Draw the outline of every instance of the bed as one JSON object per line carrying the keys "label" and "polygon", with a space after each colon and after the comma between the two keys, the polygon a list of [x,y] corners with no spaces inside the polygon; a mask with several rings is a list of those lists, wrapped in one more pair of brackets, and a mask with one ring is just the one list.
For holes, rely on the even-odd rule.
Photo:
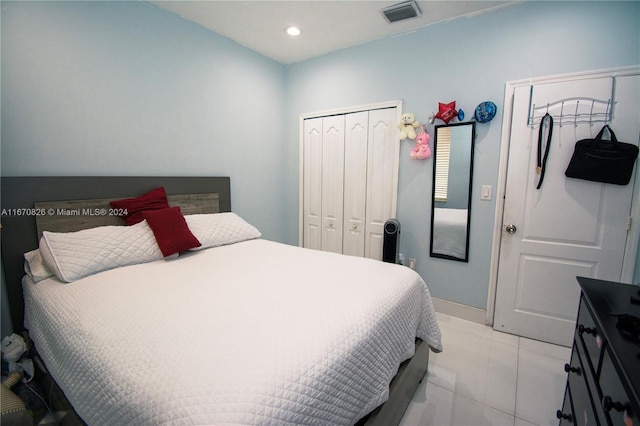
{"label": "bed", "polygon": [[[69,178],[3,178],[2,185],[3,209],[32,206],[46,213],[32,218],[3,215],[3,259],[12,308],[16,305],[16,253],[42,254],[58,270],[45,278],[36,267],[20,279],[24,293],[25,325],[43,362],[81,419],[88,424],[299,424],[391,424],[399,420],[427,366],[429,350],[441,351],[440,335],[427,286],[414,271],[398,265],[300,248],[265,240],[257,229],[230,210],[229,178],[100,178],[79,187],[100,185],[104,189],[80,188]],[[76,218],[74,212],[99,212],[104,202],[145,193],[162,184],[201,245],[166,257],[150,250],[149,241],[138,235],[158,237],[150,219],[131,226],[120,226],[108,215]],[[124,241],[125,250],[105,265],[87,267],[86,259],[101,242]],[[9,244],[8,237],[15,238],[16,228],[31,234],[31,244]],[[65,202],[55,181],[61,179],[72,189]],[[34,191],[28,196],[39,202],[30,205],[23,201],[25,185]],[[141,252],[144,260],[131,263],[127,250]],[[14,316],[14,326],[21,326],[23,318]],[[71,214],[46,215],[47,210]],[[43,192],[43,185],[56,190]]]}

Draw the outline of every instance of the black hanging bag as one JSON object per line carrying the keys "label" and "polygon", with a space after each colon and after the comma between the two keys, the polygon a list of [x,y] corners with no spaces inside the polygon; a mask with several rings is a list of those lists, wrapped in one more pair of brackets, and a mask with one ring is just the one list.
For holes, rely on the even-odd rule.
{"label": "black hanging bag", "polygon": [[[597,135],[595,139],[584,139],[576,142],[573,155],[564,174],[568,177],[598,182],[622,185],[627,185],[630,181],[636,159],[639,151],[638,146],[628,143],[618,142],[615,134],[607,124]],[[609,131],[611,140],[603,140],[602,138],[605,128]]]}

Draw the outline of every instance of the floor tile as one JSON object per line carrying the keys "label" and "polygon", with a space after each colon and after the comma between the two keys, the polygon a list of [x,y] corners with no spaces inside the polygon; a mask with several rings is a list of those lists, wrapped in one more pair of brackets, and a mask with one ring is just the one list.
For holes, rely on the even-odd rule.
{"label": "floor tile", "polygon": [[520,338],[519,348],[527,351],[549,356],[569,362],[571,354],[571,348],[547,343],[521,337]]}
{"label": "floor tile", "polygon": [[[450,425],[461,426],[486,426],[495,425],[514,426],[515,417],[505,413],[428,382],[423,382],[416,392],[416,399],[408,408],[400,424],[402,426],[429,426],[433,425],[442,426]],[[419,400],[426,401],[421,403]]]}
{"label": "floor tile", "polygon": [[570,352],[564,357],[564,351],[560,351],[553,345],[542,344],[538,341],[533,345],[526,345],[523,349],[522,342],[528,339],[522,339],[518,359],[516,407],[515,415],[519,418],[540,425],[554,425],[558,423],[555,413],[562,405],[566,380],[566,374],[564,370],[564,365],[570,356]]}
{"label": "floor tile", "polygon": [[[520,418],[516,417],[514,426],[542,426],[540,425],[536,425]],[[556,425],[554,422],[554,426]]]}
{"label": "floor tile", "polygon": [[563,366],[570,359],[571,349],[495,331],[490,327],[442,314],[437,314],[443,337],[443,352],[438,354],[431,353],[427,376],[416,392],[401,422],[404,426],[453,425],[537,426],[558,424],[554,414],[562,403],[566,378]]}
{"label": "floor tile", "polygon": [[515,411],[515,404],[517,369],[517,338],[505,337],[502,333],[496,334],[488,327],[461,320],[440,321],[444,348],[443,353],[431,355],[427,381],[461,395],[513,415]]}

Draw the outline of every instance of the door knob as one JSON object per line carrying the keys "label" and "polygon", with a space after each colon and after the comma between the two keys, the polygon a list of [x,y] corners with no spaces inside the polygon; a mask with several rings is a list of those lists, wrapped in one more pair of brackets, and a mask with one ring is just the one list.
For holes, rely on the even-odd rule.
{"label": "door knob", "polygon": [[517,231],[517,227],[515,225],[511,224],[507,225],[506,225],[505,229],[507,233],[512,234],[513,234]]}

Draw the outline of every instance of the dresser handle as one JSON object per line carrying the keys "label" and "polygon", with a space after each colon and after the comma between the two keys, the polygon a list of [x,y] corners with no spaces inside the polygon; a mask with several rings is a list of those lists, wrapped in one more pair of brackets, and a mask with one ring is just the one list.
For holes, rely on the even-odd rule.
{"label": "dresser handle", "polygon": [[579,375],[581,371],[581,369],[577,367],[571,367],[569,364],[565,364],[564,367],[564,371],[568,373],[571,372],[577,373]]}
{"label": "dresser handle", "polygon": [[602,401],[602,405],[603,409],[607,412],[609,412],[613,409],[619,412],[621,412],[629,409],[629,404],[624,404],[620,402],[614,402],[611,397],[607,395],[603,397]]}
{"label": "dresser handle", "polygon": [[556,415],[557,418],[560,419],[564,419],[568,421],[568,422],[572,422],[572,415],[570,414],[564,414],[561,410],[557,410]]}
{"label": "dresser handle", "polygon": [[591,334],[594,336],[596,336],[597,332],[595,328],[592,328],[584,327],[583,323],[578,326],[578,333],[581,335],[585,333],[590,334]]}

